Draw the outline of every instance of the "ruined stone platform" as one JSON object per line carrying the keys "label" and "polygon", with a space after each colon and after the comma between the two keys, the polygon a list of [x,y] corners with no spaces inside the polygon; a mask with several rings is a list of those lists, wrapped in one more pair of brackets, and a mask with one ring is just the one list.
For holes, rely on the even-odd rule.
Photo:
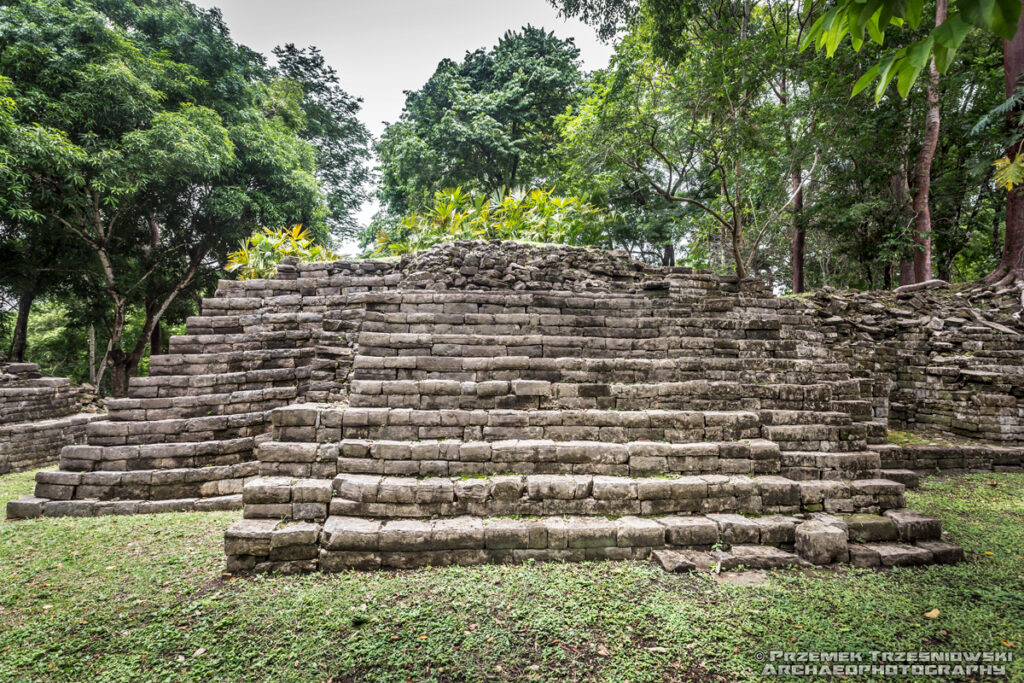
{"label": "ruined stone platform", "polygon": [[[165,356],[155,357],[150,377],[132,379],[128,398],[110,402],[110,416],[88,426],[88,442],[64,449],[60,471],[38,473],[36,495],[8,504],[8,517],[121,514],[242,507],[244,519],[225,532],[229,570],[295,571],[550,559],[651,557],[675,569],[714,562],[718,567],[853,563],[864,567],[956,561],[961,551],[942,540],[940,521],[905,510],[905,488],[916,484],[919,473],[885,446],[893,379],[861,363],[840,336],[845,328],[802,299],[774,297],[760,282],[682,268],[648,267],[617,252],[504,243],[455,243],[396,260],[281,265],[276,279],[222,283]],[[1000,338],[998,354],[1024,356]]]}

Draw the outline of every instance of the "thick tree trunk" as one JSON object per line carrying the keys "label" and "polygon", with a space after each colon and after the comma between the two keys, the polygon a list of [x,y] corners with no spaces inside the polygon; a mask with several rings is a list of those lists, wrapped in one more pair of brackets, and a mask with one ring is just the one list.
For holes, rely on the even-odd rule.
{"label": "thick tree trunk", "polygon": [[8,356],[11,361],[18,362],[24,362],[27,343],[27,329],[30,310],[35,297],[35,289],[29,286],[19,296],[17,319]]}
{"label": "thick tree trunk", "polygon": [[[1024,278],[1024,193],[1021,186],[1017,186],[1008,193],[1006,208],[1006,223],[1002,255],[997,267],[985,280],[990,283]],[[1011,97],[1015,91],[1020,77],[1024,72],[1024,20],[1018,24],[1018,31],[1012,40],[1004,42],[1004,83],[1006,98]],[[1012,128],[1018,125],[1019,110],[1007,113],[1008,126]],[[1013,144],[1006,154],[1012,158],[1018,153],[1017,146]]]}
{"label": "thick tree trunk", "polygon": [[914,263],[912,259],[901,259],[900,264],[900,270],[899,285],[902,286],[916,283],[915,281]]}
{"label": "thick tree trunk", "polygon": [[153,327],[150,337],[150,356],[161,355],[163,352],[163,346],[162,329],[158,321]]}
{"label": "thick tree trunk", "polygon": [[135,374],[135,369],[131,368],[127,355],[117,349],[116,353],[112,354],[109,360],[111,388],[111,395],[117,398],[126,397],[128,393],[129,378]]}
{"label": "thick tree trunk", "polygon": [[793,293],[800,293],[805,291],[804,267],[805,251],[805,231],[802,219],[803,205],[802,178],[801,168],[797,165],[792,174],[791,179],[793,191],[792,216],[792,250],[791,257]]}
{"label": "thick tree trunk", "polygon": [[670,243],[666,243],[663,248],[662,261],[662,265],[666,267],[675,266],[675,254],[674,245]]}
{"label": "thick tree trunk", "polygon": [[[922,282],[932,279],[931,259],[932,243],[932,234],[930,210],[930,174],[939,136],[940,121],[939,76],[933,56],[929,64],[929,78],[926,88],[927,111],[922,146],[915,163],[914,232],[913,236],[914,244],[913,261],[915,282]],[[947,11],[947,0],[938,0],[936,11],[936,27],[945,22]]]}

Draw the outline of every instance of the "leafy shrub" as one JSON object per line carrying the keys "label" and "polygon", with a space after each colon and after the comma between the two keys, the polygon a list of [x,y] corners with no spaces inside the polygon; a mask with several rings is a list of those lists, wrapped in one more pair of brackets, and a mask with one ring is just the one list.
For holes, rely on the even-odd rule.
{"label": "leafy shrub", "polygon": [[284,257],[297,257],[300,261],[315,262],[336,260],[338,256],[324,246],[314,242],[307,231],[300,225],[295,225],[290,228],[282,228],[275,230],[266,228],[251,235],[241,246],[239,250],[231,253],[226,268],[229,272],[239,271],[238,279],[245,280],[273,277],[277,266]]}
{"label": "leafy shrub", "polygon": [[432,206],[409,214],[393,225],[380,228],[376,233],[372,253],[378,256],[397,255],[424,250],[442,242],[460,240],[517,240],[578,245],[602,244],[608,241],[605,226],[606,216],[602,210],[575,196],[564,197],[554,195],[550,190],[513,188],[486,194],[455,188],[436,192]]}

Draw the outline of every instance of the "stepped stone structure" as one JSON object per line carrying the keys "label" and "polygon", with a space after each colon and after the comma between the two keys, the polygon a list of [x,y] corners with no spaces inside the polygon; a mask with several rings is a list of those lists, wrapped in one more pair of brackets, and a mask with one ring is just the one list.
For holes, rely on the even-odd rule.
{"label": "stepped stone structure", "polygon": [[[88,443],[64,448],[60,470],[38,472],[36,495],[8,503],[9,518],[243,508],[243,519],[225,531],[225,547],[230,571],[304,571],[553,559],[654,558],[667,569],[851,563],[862,567],[957,561],[961,549],[942,540],[939,520],[904,509],[904,492],[919,474],[885,443],[887,423],[895,411],[891,366],[865,366],[857,352],[866,346],[841,317],[803,299],[774,297],[761,283],[682,268],[653,267],[632,261],[622,252],[461,241],[397,260],[280,265],[276,279],[224,283],[165,356],[154,357],[149,377],[132,380],[129,398],[109,401],[109,418],[88,425]],[[1014,467],[1017,450],[997,457],[1000,467]],[[1022,353],[1005,346],[1001,358]]]}
{"label": "stepped stone structure", "polygon": [[68,379],[43,377],[35,363],[10,363],[0,354],[0,474],[23,471],[56,463],[63,447],[84,441],[86,425],[100,416],[90,413],[80,412],[75,393]]}

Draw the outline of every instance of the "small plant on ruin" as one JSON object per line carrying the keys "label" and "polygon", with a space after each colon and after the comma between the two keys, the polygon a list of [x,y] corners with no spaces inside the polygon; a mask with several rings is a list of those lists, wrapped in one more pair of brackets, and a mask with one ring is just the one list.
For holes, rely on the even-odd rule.
{"label": "small plant on ruin", "polygon": [[282,228],[274,230],[266,228],[256,232],[247,239],[237,251],[230,253],[226,269],[230,272],[239,271],[239,279],[246,280],[273,277],[277,266],[284,257],[295,257],[304,262],[316,262],[336,260],[337,256],[325,246],[315,243],[307,231],[300,225],[294,225],[290,228]]}
{"label": "small plant on ruin", "polygon": [[427,208],[409,213],[396,223],[378,229],[372,252],[377,256],[399,255],[424,250],[440,243],[459,240],[511,240],[578,245],[602,244],[607,242],[605,227],[606,213],[577,196],[559,196],[548,190],[538,188],[527,190],[522,188],[502,189],[489,194],[466,191],[459,187],[435,193],[433,204]]}

